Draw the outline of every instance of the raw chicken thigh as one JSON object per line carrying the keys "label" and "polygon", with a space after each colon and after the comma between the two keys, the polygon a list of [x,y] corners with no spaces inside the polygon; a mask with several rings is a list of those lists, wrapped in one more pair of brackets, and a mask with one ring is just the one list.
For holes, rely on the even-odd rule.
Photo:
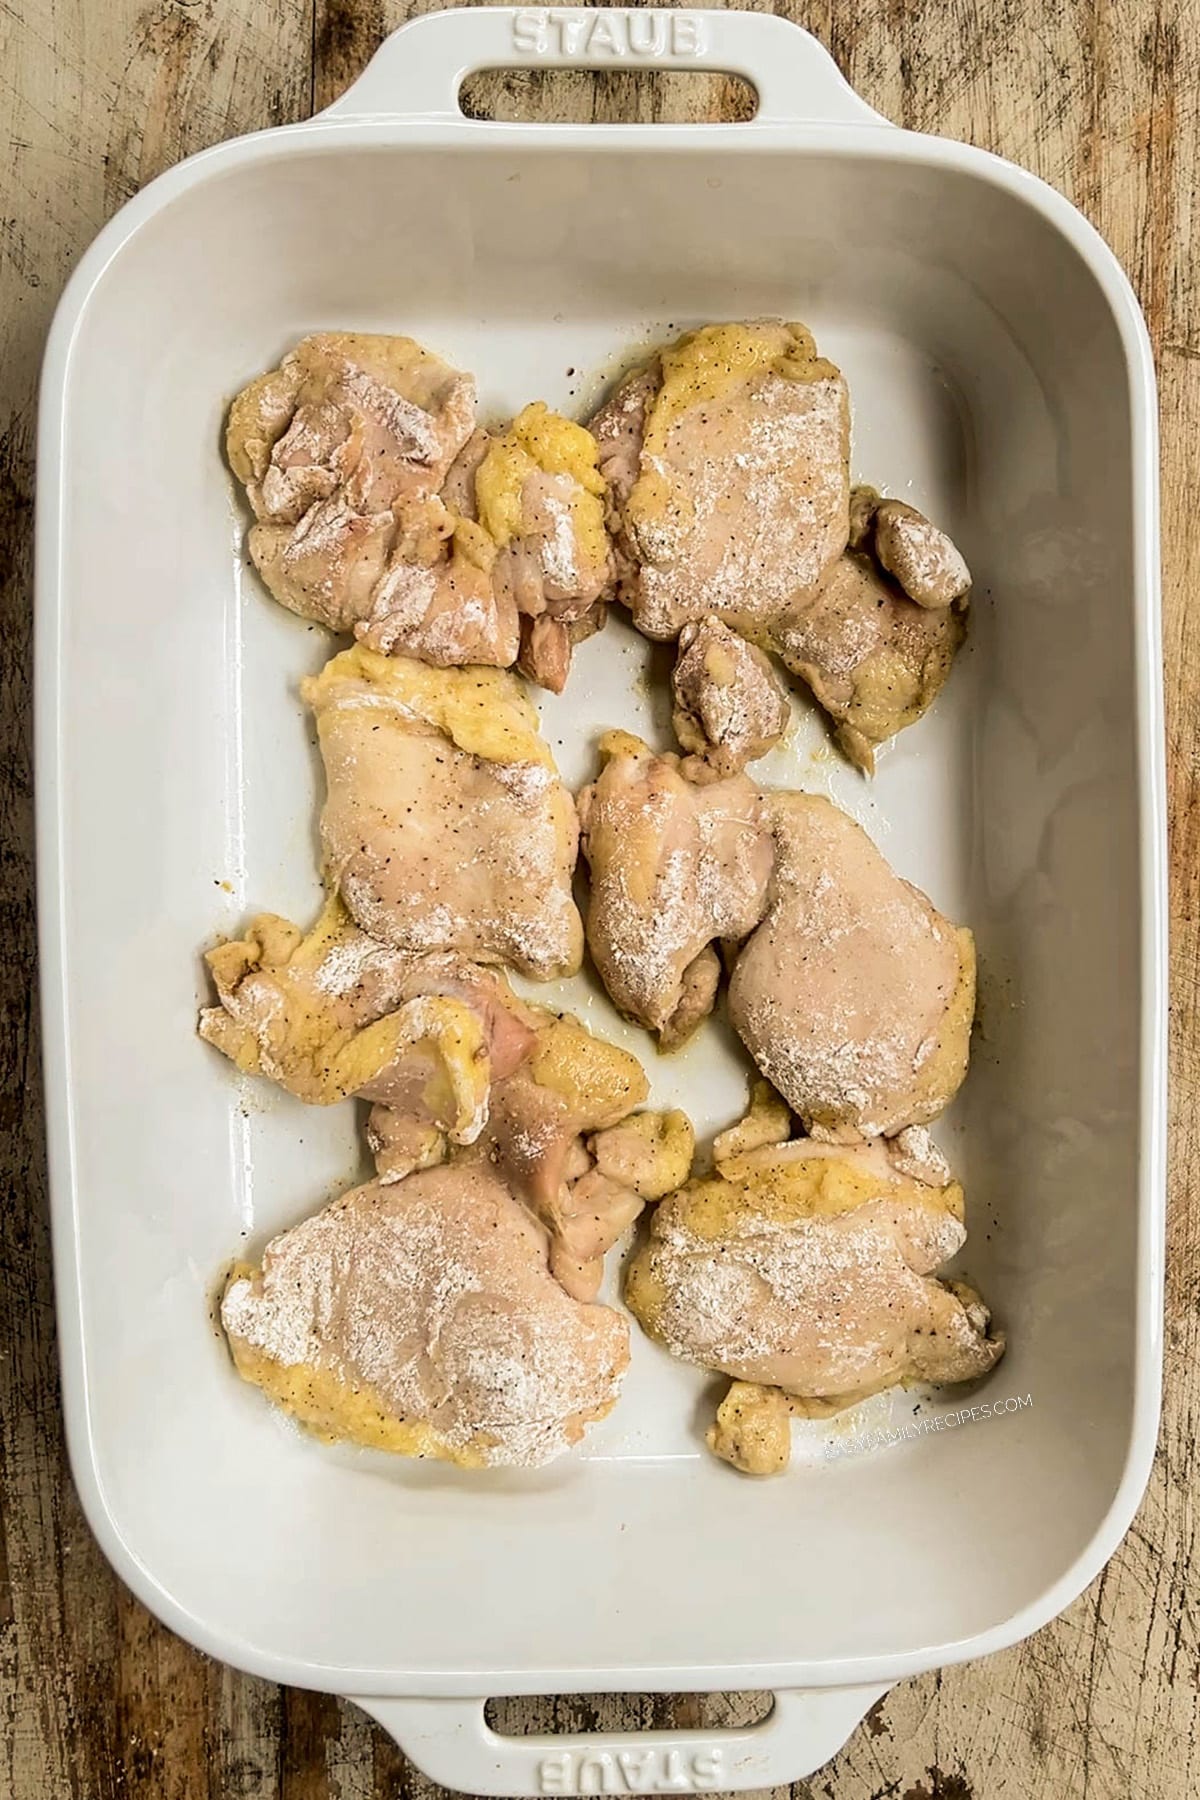
{"label": "raw chicken thigh", "polygon": [[729,986],[729,1017],[757,1064],[808,1128],[817,1135],[844,1141],[895,1133],[933,1119],[949,1102],[965,1077],[974,1009],[975,967],[972,934],[949,923],[918,890],[896,876],[862,828],[823,797],[780,792],[769,799],[777,853],[764,920],[738,955]]}
{"label": "raw chicken thigh", "polygon": [[611,580],[611,558],[605,524],[605,486],[590,433],[538,403],[526,407],[502,434],[474,430],[475,383],[407,339],[324,333],[304,339],[278,369],[250,384],[232,406],[226,435],[230,464],[244,484],[258,521],[250,533],[250,555],[270,592],[290,609],[339,631],[352,631],[371,648],[404,654],[440,666],[510,666],[520,656],[533,678],[558,689],[565,680],[572,643],[601,622],[596,605]]}
{"label": "raw chicken thigh", "polygon": [[612,1409],[628,1359],[628,1323],[615,1309],[574,1301],[550,1273],[546,1233],[486,1162],[472,1161],[426,1170],[391,1184],[375,1182],[352,1191],[267,1246],[261,1269],[236,1267],[222,1299],[221,1316],[239,1373],[317,1434],[406,1455],[443,1458],[466,1466],[546,1464],[579,1440],[587,1425]]}
{"label": "raw chicken thigh", "polygon": [[347,631],[368,615],[374,590],[395,554],[433,546],[444,533],[443,510],[437,496],[452,462],[469,438],[474,422],[475,382],[407,338],[326,332],[305,338],[278,368],[252,382],[233,402],[226,431],[230,466],[244,485],[257,521],[249,536],[250,555],[269,590],[282,604],[337,631]]}
{"label": "raw chicken thigh", "polygon": [[845,384],[836,366],[819,356],[804,326],[769,321],[709,325],[677,340],[632,374],[591,421],[611,495],[613,529],[617,540],[619,592],[639,629],[652,638],[673,639],[684,625],[714,613],[753,638],[780,613],[813,596],[848,540],[849,403]]}
{"label": "raw chicken thigh", "polygon": [[[946,679],[961,638],[971,574],[951,540],[911,506],[849,485],[849,413],[845,382],[802,326],[763,321],[709,326],[680,339],[633,372],[591,421],[610,492],[610,517],[617,553],[617,592],[646,636],[671,639],[713,614],[755,645],[776,652],[835,722],[840,748],[869,774],[877,747],[926,711]],[[681,742],[726,774],[760,751],[723,748],[692,699],[678,693],[676,716],[684,721]],[[775,738],[764,668],[757,686],[767,747]],[[700,660],[684,643],[679,672],[694,687]]]}
{"label": "raw chicken thigh", "polygon": [[964,1242],[962,1189],[954,1182],[934,1186],[898,1172],[884,1145],[834,1146],[803,1139],[728,1155],[711,1177],[692,1180],[656,1208],[647,1240],[629,1265],[625,1299],[643,1327],[677,1356],[734,1377],[735,1383],[709,1436],[710,1448],[750,1473],[770,1473],[787,1465],[789,1418],[793,1411],[821,1416],[895,1384],[961,1382],[983,1375],[1003,1354],[1004,1338],[989,1334],[989,1313],[972,1289],[930,1277]]}
{"label": "raw chicken thigh", "polygon": [[697,785],[687,780],[674,756],[657,756],[640,740],[625,732],[610,732],[600,742],[605,762],[598,779],[579,796],[583,849],[592,873],[587,925],[588,945],[611,999],[622,1012],[657,1033],[665,1048],[681,1042],[712,1009],[721,966],[712,942],[745,937],[763,915],[773,847],[760,793],[743,775]]}
{"label": "raw chicken thigh", "polygon": [[494,1092],[482,1150],[553,1234],[552,1267],[578,1297],[591,1297],[599,1281],[603,1256],[641,1209],[640,1198],[605,1230],[594,1233],[597,1243],[580,1241],[580,1210],[571,1189],[592,1167],[582,1142],[583,1133],[615,1124],[645,1100],[649,1086],[637,1058],[591,1034],[574,1018],[545,1013],[529,1060]]}
{"label": "raw chicken thigh", "polygon": [[872,489],[856,489],[852,498],[851,547],[833,564],[814,599],[775,618],[766,639],[792,673],[803,679],[835,725],[837,741],[850,760],[871,774],[876,748],[924,714],[944,684],[965,631],[964,616],[971,576],[951,541],[918,512],[898,501],[881,501]]}
{"label": "raw chicken thigh", "polygon": [[582,956],[582,926],[570,891],[579,835],[576,813],[518,681],[507,672],[474,668],[435,670],[408,658],[388,657],[358,646],[337,656],[300,689],[316,716],[328,787],[321,825],[327,872],[356,922],[372,937],[405,951],[455,951],[478,961],[506,961],[523,973],[544,980],[576,971]]}
{"label": "raw chicken thigh", "polygon": [[601,599],[610,586],[613,573],[612,554],[605,523],[606,484],[598,468],[598,445],[589,432],[536,404],[519,413],[508,432],[491,440],[475,481],[479,516],[499,549],[493,575],[497,591],[511,597],[521,616],[521,671],[551,691],[562,692],[570,666],[573,644],[592,634],[603,622]]}

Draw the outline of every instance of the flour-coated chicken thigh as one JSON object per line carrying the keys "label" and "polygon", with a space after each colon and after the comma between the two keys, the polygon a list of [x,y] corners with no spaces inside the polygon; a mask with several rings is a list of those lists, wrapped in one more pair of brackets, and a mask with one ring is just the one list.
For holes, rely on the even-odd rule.
{"label": "flour-coated chicken thigh", "polygon": [[504,431],[475,430],[475,382],[408,338],[322,332],[303,339],[276,369],[250,383],[231,406],[226,435],[228,462],[245,487],[256,520],[249,537],[250,556],[270,593],[291,610],[386,653],[399,653],[439,666],[511,666],[520,655],[533,679],[561,688],[574,643],[602,620],[596,606],[611,581],[612,564],[605,522],[605,483],[597,468],[597,446],[587,430],[538,403],[525,407]]}
{"label": "flour-coated chicken thigh", "polygon": [[475,381],[408,338],[356,333],[320,333],[304,338],[276,369],[250,383],[232,403],[225,438],[231,467],[245,487],[256,521],[249,538],[250,556],[272,595],[290,609],[338,631],[348,631],[368,613],[374,589],[396,553],[411,554],[420,546],[431,550],[447,529],[437,492],[474,427]]}
{"label": "flour-coated chicken thigh", "polygon": [[665,1047],[682,1041],[712,1008],[721,969],[713,941],[745,938],[762,916],[772,859],[772,842],[759,791],[742,775],[700,784],[687,780],[675,756],[658,756],[630,733],[611,732],[600,741],[604,765],[598,777],[579,797],[583,849],[591,874],[587,919],[587,943],[610,997],[621,1012],[657,1033]]}
{"label": "flour-coated chicken thigh", "polygon": [[856,488],[851,497],[851,546],[832,564],[815,596],[776,615],[763,639],[792,673],[804,681],[834,725],[837,742],[850,761],[870,775],[878,748],[924,715],[943,687],[963,638],[970,576],[965,563],[949,538],[915,509],[895,500],[882,501],[873,488]]}
{"label": "flour-coated chicken thigh", "polygon": [[360,645],[337,656],[300,689],[315,715],[328,785],[320,828],[329,881],[340,891],[351,917],[372,937],[406,951],[456,951],[476,961],[503,962],[539,980],[575,972],[582,955],[582,927],[570,890],[578,843],[578,818],[518,680],[508,672],[475,668],[437,670],[407,658],[383,656]]}
{"label": "flour-coated chicken thigh", "polygon": [[613,1308],[574,1301],[550,1272],[546,1232],[485,1161],[472,1160],[418,1172],[392,1184],[373,1182],[354,1190],[267,1245],[261,1267],[238,1265],[223,1292],[221,1317],[239,1373],[319,1436],[413,1456],[443,1458],[471,1468],[489,1465],[539,1466],[562,1454],[614,1405],[628,1360],[628,1322]]}
{"label": "flour-coated chicken thigh", "polygon": [[729,985],[729,1017],[757,1065],[812,1133],[841,1140],[888,1135],[928,1122],[947,1106],[966,1074],[975,995],[975,964],[972,934],[949,923],[923,894],[897,876],[861,826],[822,796],[778,792],[769,797],[776,851],[769,900],[762,922],[738,954]]}
{"label": "flour-coated chicken thigh", "polygon": [[838,368],[818,355],[811,335],[802,325],[765,320],[704,326],[661,350],[626,379],[591,421],[610,495],[610,520],[618,546],[618,591],[639,629],[652,638],[673,639],[685,625],[713,612],[752,638],[777,614],[814,593],[848,539],[849,400]]}
{"label": "flour-coated chicken thigh", "polygon": [[989,1314],[972,1290],[932,1276],[964,1243],[962,1189],[954,1182],[934,1187],[897,1171],[883,1143],[837,1146],[801,1139],[732,1155],[661,1202],[627,1273],[626,1300],[642,1327],[676,1356],[732,1376],[737,1385],[722,1408],[709,1445],[747,1472],[768,1473],[787,1464],[787,1421],[794,1411],[819,1417],[893,1385],[963,1382],[986,1373],[1003,1353],[1004,1339],[989,1333]]}

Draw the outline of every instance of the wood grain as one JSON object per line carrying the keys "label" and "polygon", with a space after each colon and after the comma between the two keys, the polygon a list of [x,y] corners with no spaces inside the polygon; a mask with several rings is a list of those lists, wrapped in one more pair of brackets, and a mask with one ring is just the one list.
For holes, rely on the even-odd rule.
{"label": "wood grain", "polygon": [[[111,1577],[83,1522],[66,1473],[58,1410],[34,993],[30,733],[30,584],[35,386],[41,342],[63,278],[107,215],[163,166],[220,137],[303,116],[341,92],[386,31],[424,7],[377,0],[2,0],[0,6],[0,752],[0,1456],[0,1794],[19,1800],[344,1800],[437,1794],[355,1708],[323,1697],[282,1691],[215,1665],[171,1637]],[[1200,10],[1193,0],[880,0],[783,0],[777,8],[819,34],[865,99],[902,124],[968,139],[1036,170],[1080,204],[1113,245],[1139,290],[1155,342],[1162,383],[1166,653],[1173,904],[1172,1140],[1166,1413],[1153,1482],[1133,1529],[1109,1568],[1058,1621],[1009,1654],[898,1686],[830,1767],[791,1792],[803,1800],[1187,1800],[1200,1791],[1200,1586],[1195,1542],[1200,1351],[1200,1185],[1198,986],[1200,982],[1200,531],[1200,268]],[[565,75],[490,78],[472,88],[472,106],[504,116],[695,118],[729,116],[729,86]],[[496,1715],[504,1728],[716,1721],[730,1714],[726,1702],[664,1697],[501,1702]]]}

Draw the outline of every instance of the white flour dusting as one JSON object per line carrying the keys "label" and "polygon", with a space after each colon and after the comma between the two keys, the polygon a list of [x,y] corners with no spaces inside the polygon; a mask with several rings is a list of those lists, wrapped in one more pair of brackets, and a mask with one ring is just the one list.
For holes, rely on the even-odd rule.
{"label": "white flour dusting", "polygon": [[682,623],[713,611],[766,621],[816,590],[826,569],[845,546],[848,514],[847,407],[845,384],[839,377],[804,383],[761,372],[730,398],[697,403],[671,425],[665,456],[644,455],[641,472],[655,481],[660,499],[644,500],[650,490],[639,480],[628,501],[629,529],[643,563],[632,594],[636,622],[653,637],[673,637]]}

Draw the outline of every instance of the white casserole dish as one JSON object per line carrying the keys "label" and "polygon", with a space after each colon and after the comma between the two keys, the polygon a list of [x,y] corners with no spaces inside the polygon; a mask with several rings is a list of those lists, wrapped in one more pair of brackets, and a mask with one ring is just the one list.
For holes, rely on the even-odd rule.
{"label": "white casserole dish", "polygon": [[[874,1698],[897,1678],[1009,1645],[1053,1616],[1096,1574],[1126,1531],[1151,1465],[1159,1400],[1164,1122],[1164,797],[1160,725],[1154,380],[1146,331],[1125,277],[1091,227],[1053,190],[981,151],[892,129],[852,94],[815,40],[776,18],[732,13],[551,14],[495,9],[428,16],[392,36],[351,92],[317,120],[219,146],[163,176],[109,224],[74,276],[53,325],[43,384],[38,541],[39,870],[54,1232],[67,1425],[74,1474],[92,1527],[124,1580],[173,1628],[214,1655],[269,1678],[357,1697],[436,1780],[484,1793],[763,1787],[794,1781],[830,1756]],[[943,1428],[868,1455],[804,1457],[788,1477],[756,1486],[707,1458],[692,1419],[705,1384],[640,1341],[622,1402],[575,1457],[540,1474],[475,1476],[315,1445],[235,1380],[207,1309],[223,1265],[329,1198],[359,1167],[352,1108],[319,1114],[237,1080],[193,1035],[202,946],[264,905],[306,919],[316,905],[315,766],[294,684],[332,645],[243,581],[243,517],[218,451],[227,398],[308,329],[407,330],[480,376],[485,410],[503,412],[532,397],[578,407],[631,344],[690,322],[761,314],[803,318],[847,373],[855,402],[855,474],[910,497],[953,531],[977,575],[971,642],[934,712],[889,750],[871,787],[830,756],[816,715],[798,702],[795,736],[761,768],[766,780],[827,789],[865,821],[899,869],[977,931],[983,1019],[971,1079],[940,1134],[967,1180],[970,1269],[1010,1334],[1010,1353],[978,1400],[1033,1403],[953,1430],[959,1395],[923,1407]],[[718,68],[745,74],[761,93],[755,122],[727,127],[518,127],[464,121],[455,102],[461,76],[484,66],[565,62]],[[621,1741],[499,1739],[483,1725],[482,1696],[502,1692],[775,1688],[772,1718],[746,1733],[652,1734]],[[596,732],[620,721],[670,741],[635,678],[648,652],[613,625],[581,650],[566,698],[541,705],[569,781],[585,778]],[[655,1088],[711,1130],[739,1110],[744,1069],[717,1032],[654,1067]],[[582,980],[566,991],[599,1027],[647,1051]]]}

